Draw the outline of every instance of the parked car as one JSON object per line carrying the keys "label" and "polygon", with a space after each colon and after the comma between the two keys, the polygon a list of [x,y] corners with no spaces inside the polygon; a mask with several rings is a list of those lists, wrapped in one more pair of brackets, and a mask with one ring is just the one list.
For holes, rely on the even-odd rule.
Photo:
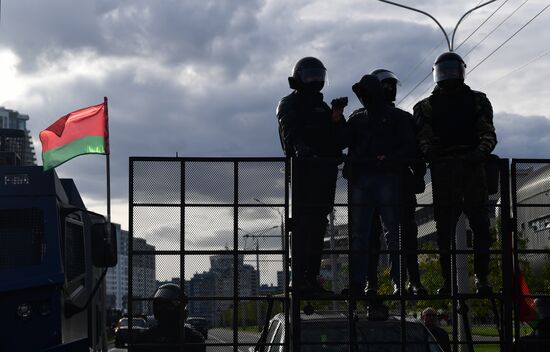
{"label": "parked car", "polygon": [[[118,323],[117,327],[115,329],[115,347],[119,348],[126,347],[129,343],[128,318],[121,318]],[[133,332],[133,337],[134,337],[146,330],[148,327],[145,318],[133,318],[132,328]]]}
{"label": "parked car", "polygon": [[[343,313],[316,313],[309,315],[301,314],[301,352],[349,352],[350,337],[349,322],[347,315]],[[402,336],[401,332],[402,322],[400,317],[388,317],[383,320],[370,320],[360,314],[355,322],[356,332],[357,351],[362,352],[402,352],[401,343]],[[441,348],[428,330],[420,321],[407,317],[405,322],[406,334],[406,352],[442,352]],[[248,352],[286,352],[283,345],[269,345],[273,344],[285,344],[285,316],[280,312],[271,319],[267,333],[263,332],[256,346],[250,348]]]}
{"label": "parked car", "polygon": [[200,332],[204,337],[206,339],[208,339],[208,330],[209,324],[207,319],[202,317],[187,317],[186,322],[190,325],[196,330]]}

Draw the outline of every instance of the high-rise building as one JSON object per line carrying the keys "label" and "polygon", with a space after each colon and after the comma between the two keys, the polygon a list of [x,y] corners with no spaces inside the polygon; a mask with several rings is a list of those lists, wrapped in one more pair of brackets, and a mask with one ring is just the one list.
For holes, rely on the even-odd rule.
{"label": "high-rise building", "polygon": [[19,160],[18,164],[25,166],[29,166],[36,165],[36,158],[32,139],[30,132],[27,128],[26,123],[29,119],[29,116],[25,114],[21,114],[16,111],[0,107],[0,152],[12,152],[16,153]]}
{"label": "high-rise building", "polygon": [[[190,300],[188,305],[189,317],[203,317],[216,325],[217,326],[222,324],[218,321],[216,312],[227,309],[227,307],[231,302],[208,300],[203,301],[199,300]],[[189,281],[189,287],[187,292],[187,295],[191,297],[204,296],[216,296],[216,288],[218,284],[217,275],[210,271],[209,272],[197,273]]]}
{"label": "high-rise building", "polygon": [[[201,273],[196,273],[189,282],[188,296],[192,297],[202,296],[203,297],[232,297],[234,293],[234,257],[231,255],[214,255],[209,257],[211,266],[209,271]],[[220,300],[215,301],[209,300],[190,300],[189,305],[189,316],[196,316],[208,318],[214,326],[223,326],[232,323],[227,315],[232,308],[233,300]],[[238,295],[242,297],[247,296],[257,296],[259,287],[257,271],[252,265],[244,264],[244,256],[240,255],[237,260],[238,270]]]}
{"label": "high-rise building", "polygon": [[[107,301],[112,304],[111,308],[113,308],[124,311],[128,310],[128,242],[129,236],[127,231],[121,230],[120,225],[115,224],[117,235],[118,261],[116,266],[108,269],[106,280],[107,288],[106,293],[108,298]],[[151,255],[145,255],[141,256],[134,256],[133,265],[133,293],[134,297],[138,297],[147,298],[152,297],[157,287],[155,269],[155,256]],[[146,240],[141,238],[134,238],[133,243],[134,250],[155,250],[154,246],[147,244]],[[151,306],[145,302],[134,302],[133,309],[135,313],[152,314]]]}
{"label": "high-rise building", "polygon": [[[152,298],[156,290],[156,264],[154,255],[135,255],[133,258],[132,269],[133,267],[133,275],[132,282],[133,296],[140,298]],[[134,301],[133,311],[138,314],[140,313],[149,315],[153,314],[152,305],[147,301]],[[147,244],[145,239],[141,238],[133,238],[133,250],[154,251],[155,249],[154,245]]]}
{"label": "high-rise building", "polygon": [[116,229],[118,258],[117,264],[115,267],[109,268],[106,277],[107,290],[106,291],[109,303],[112,303],[111,308],[114,308],[118,310],[123,310],[127,309],[128,275],[128,232],[120,229],[122,228],[119,224],[114,224]]}

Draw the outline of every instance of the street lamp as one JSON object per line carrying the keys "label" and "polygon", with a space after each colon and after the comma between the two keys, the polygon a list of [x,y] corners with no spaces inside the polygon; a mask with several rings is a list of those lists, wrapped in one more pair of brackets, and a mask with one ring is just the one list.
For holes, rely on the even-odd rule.
{"label": "street lamp", "polygon": [[253,200],[260,204],[265,205],[269,208],[275,211],[279,214],[280,218],[281,240],[281,249],[284,250],[285,246],[284,247],[285,235],[285,217],[283,212],[279,209],[268,205],[260,200],[256,198],[253,198]]}
{"label": "street lamp", "polygon": [[[258,230],[251,233],[239,227],[238,230],[246,233],[242,236],[245,240],[245,245],[242,247],[246,247],[246,239],[250,237],[251,238],[256,239],[256,268],[257,286],[258,296],[260,289],[261,285],[260,280],[259,255],[259,238],[273,237],[277,237],[279,236],[268,235],[264,234],[269,231],[280,226],[277,225],[269,228],[263,229]],[[256,309],[257,321],[258,329],[261,330],[262,326],[260,323],[261,321],[260,311],[259,300],[256,300]]]}

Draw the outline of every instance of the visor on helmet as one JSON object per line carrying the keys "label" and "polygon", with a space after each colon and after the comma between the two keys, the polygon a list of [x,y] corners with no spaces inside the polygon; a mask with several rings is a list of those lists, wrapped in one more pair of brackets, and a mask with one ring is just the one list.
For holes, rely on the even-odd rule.
{"label": "visor on helmet", "polygon": [[326,69],[322,68],[304,68],[298,72],[301,81],[305,84],[315,82],[325,82],[326,74]]}
{"label": "visor on helmet", "polygon": [[440,82],[445,80],[454,79],[465,80],[465,66],[462,62],[451,60],[453,61],[444,61],[437,63],[434,67],[433,74],[434,82]]}
{"label": "visor on helmet", "polygon": [[389,71],[382,71],[374,74],[379,80],[381,82],[387,79],[391,79],[395,80],[397,85],[401,87],[401,83],[395,74]]}

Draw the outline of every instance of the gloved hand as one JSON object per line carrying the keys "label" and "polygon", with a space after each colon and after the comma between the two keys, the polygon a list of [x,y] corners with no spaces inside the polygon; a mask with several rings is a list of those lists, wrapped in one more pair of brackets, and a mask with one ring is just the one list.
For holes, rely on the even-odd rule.
{"label": "gloved hand", "polygon": [[333,99],[331,103],[332,107],[332,112],[331,117],[333,122],[338,122],[339,120],[343,118],[343,112],[348,103],[348,98],[346,97],[339,97],[341,98]]}

